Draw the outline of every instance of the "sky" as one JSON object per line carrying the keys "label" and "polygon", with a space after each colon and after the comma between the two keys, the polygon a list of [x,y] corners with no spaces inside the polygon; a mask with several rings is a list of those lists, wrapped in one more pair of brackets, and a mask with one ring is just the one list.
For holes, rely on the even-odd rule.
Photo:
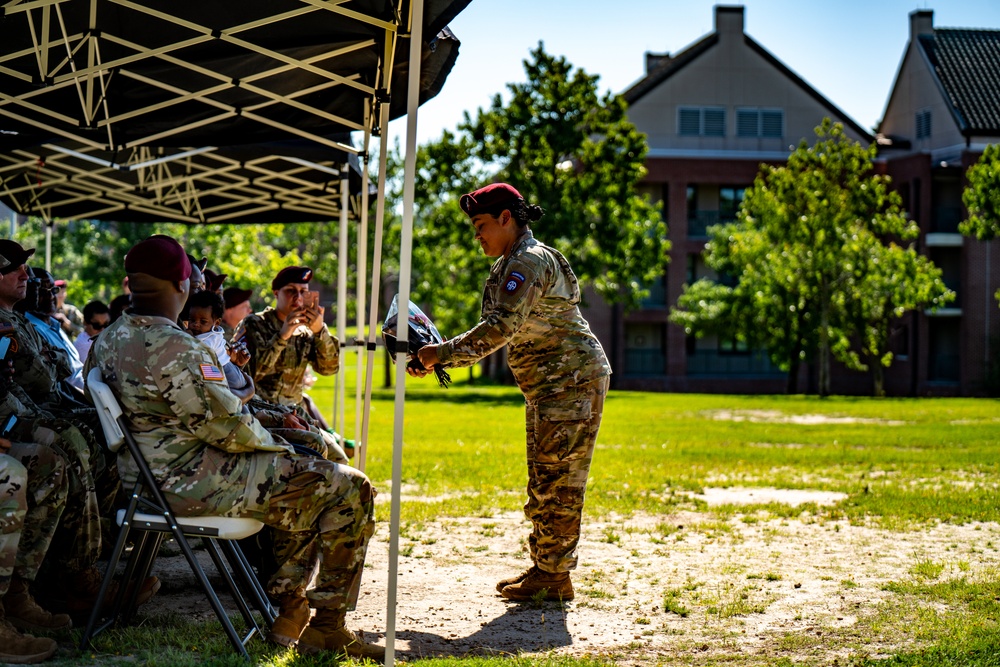
{"label": "sky", "polygon": [[[609,3],[592,0],[474,0],[449,26],[461,42],[458,59],[440,94],[418,109],[418,142],[425,143],[440,136],[443,130],[456,128],[466,110],[473,116],[477,109],[488,107],[494,94],[506,92],[506,83],[525,81],[523,62],[541,40],[549,54],[565,56],[572,65],[600,78],[600,90],[621,93],[644,75],[645,51],[675,54],[713,30],[714,2],[707,0],[617,0]],[[1000,0],[745,0],[745,32],[862,126],[871,129],[880,119],[909,36],[909,13],[917,9],[934,10],[934,27],[1000,29]],[[405,118],[390,123],[390,142],[396,137],[405,146]]]}

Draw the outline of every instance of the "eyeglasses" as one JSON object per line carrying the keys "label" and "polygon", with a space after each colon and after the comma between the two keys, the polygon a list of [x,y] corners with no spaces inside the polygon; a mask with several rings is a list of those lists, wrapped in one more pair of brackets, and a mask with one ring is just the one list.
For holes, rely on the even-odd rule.
{"label": "eyeglasses", "polygon": [[37,285],[36,290],[39,295],[47,293],[54,295],[58,294],[60,288],[56,287],[41,287],[41,280],[38,278],[29,278],[27,282],[33,285]]}
{"label": "eyeglasses", "polygon": [[108,326],[109,326],[110,322],[88,322],[89,326],[96,330],[102,330]]}

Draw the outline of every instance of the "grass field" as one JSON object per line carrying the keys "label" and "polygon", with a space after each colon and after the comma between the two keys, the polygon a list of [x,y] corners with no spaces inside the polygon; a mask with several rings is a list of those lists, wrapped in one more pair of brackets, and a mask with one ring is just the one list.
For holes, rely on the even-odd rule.
{"label": "grass field", "polygon": [[[681,507],[714,515],[717,524],[738,517],[755,521],[766,518],[840,522],[901,535],[943,524],[998,523],[1000,515],[1000,401],[961,399],[880,399],[667,394],[614,392],[609,396],[587,496],[587,517],[595,520],[636,515],[666,515]],[[408,384],[403,469],[404,495],[402,510],[402,527],[450,517],[487,517],[518,510],[524,501],[523,400],[515,388],[468,383],[466,370],[457,372],[455,386],[441,390],[429,378]],[[959,665],[1000,665],[1000,578],[995,570],[975,568],[974,554],[953,567],[929,560],[909,577],[884,584],[888,598],[866,622],[863,637],[889,637],[907,649],[873,659],[864,649],[826,653],[820,649],[801,661],[779,658],[764,663],[737,656],[678,658],[676,664]],[[114,654],[134,656],[122,661],[146,664],[241,664],[230,652],[217,628],[192,626],[181,619],[158,619],[147,626],[101,635],[94,657],[66,653],[55,664],[117,664]],[[376,370],[367,472],[383,494],[390,490],[393,403],[391,390],[381,389],[382,373]],[[778,502],[708,505],[694,495],[718,487],[767,487],[841,492],[847,498],[832,505],[807,504],[794,507]],[[616,663],[615,656],[573,657],[545,653],[511,658],[430,659],[415,661],[422,667],[589,667]],[[252,653],[260,665],[334,665],[332,660],[307,659],[254,642]],[[347,436],[354,433],[354,359],[347,357]],[[332,380],[323,377],[310,394],[329,413],[334,394]],[[831,638],[821,641],[791,634],[783,641],[850,646]],[[664,590],[664,610],[678,605],[678,591]],[[387,520],[388,504],[381,504],[379,521]],[[694,529],[710,533],[715,528],[708,522]]]}

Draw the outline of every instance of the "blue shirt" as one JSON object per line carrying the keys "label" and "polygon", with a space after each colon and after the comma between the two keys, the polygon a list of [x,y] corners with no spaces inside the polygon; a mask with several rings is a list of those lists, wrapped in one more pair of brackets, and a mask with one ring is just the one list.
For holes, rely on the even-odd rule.
{"label": "blue shirt", "polygon": [[25,313],[25,315],[45,341],[54,348],[65,350],[69,356],[72,373],[66,380],[74,386],[82,390],[84,386],[82,371],[83,371],[83,364],[76,348],[63,331],[58,320],[50,317],[48,323],[32,313]]}

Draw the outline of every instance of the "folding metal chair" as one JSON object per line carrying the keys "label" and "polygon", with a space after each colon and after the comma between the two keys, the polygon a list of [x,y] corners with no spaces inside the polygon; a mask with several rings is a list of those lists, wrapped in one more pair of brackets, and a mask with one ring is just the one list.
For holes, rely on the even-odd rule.
{"label": "folding metal chair", "polygon": [[[255,519],[219,517],[184,517],[177,519],[166,502],[125,421],[120,405],[98,369],[93,368],[87,378],[87,386],[96,407],[111,451],[117,453],[124,443],[139,470],[139,475],[126,508],[116,514],[120,530],[97,600],[105,599],[127,542],[131,538],[134,542],[111,612],[100,625],[103,603],[96,604],[80,642],[81,650],[87,647],[92,638],[111,625],[131,620],[135,613],[138,584],[148,576],[162,540],[171,535],[181,549],[233,646],[245,659],[249,660],[246,644],[254,635],[265,632],[252,613],[251,606],[261,613],[268,628],[274,622],[275,612],[236,541],[259,532],[264,525]],[[188,537],[200,537],[246,622],[248,631],[242,638],[228,616],[188,541]],[[127,582],[137,583],[130,587]]]}

